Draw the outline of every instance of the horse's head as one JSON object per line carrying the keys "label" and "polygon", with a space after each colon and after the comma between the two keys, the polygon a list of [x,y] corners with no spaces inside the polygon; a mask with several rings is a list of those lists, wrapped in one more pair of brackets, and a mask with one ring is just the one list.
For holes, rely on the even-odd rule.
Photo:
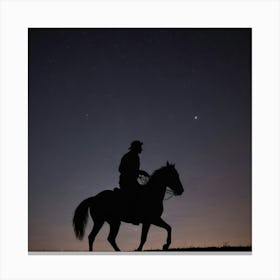
{"label": "horse's head", "polygon": [[167,162],[166,166],[163,167],[164,175],[165,173],[164,179],[166,183],[167,186],[173,191],[175,195],[181,195],[184,191],[184,189],[179,177],[179,175],[176,169],[175,168],[175,164],[170,164],[167,160]]}

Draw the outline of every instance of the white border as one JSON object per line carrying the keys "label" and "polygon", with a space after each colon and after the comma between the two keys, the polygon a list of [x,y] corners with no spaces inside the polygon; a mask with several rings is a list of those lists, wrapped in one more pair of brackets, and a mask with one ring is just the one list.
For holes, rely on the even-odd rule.
{"label": "white border", "polygon": [[[280,279],[279,264],[279,174],[279,53],[279,1],[133,1],[19,1],[1,1],[1,4],[1,117],[1,198],[0,279],[161,279]],[[27,27],[253,27],[253,254],[240,256],[232,255],[172,255],[168,256],[110,255],[28,255],[27,248]]]}

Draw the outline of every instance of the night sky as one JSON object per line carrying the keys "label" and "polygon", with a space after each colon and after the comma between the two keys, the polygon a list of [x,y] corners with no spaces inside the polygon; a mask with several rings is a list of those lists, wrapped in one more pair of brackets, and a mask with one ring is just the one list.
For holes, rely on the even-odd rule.
{"label": "night sky", "polygon": [[[31,29],[28,33],[28,63],[29,103],[28,114],[29,168],[28,197],[29,250],[88,250],[87,236],[92,226],[91,219],[86,229],[86,237],[82,242],[76,239],[72,227],[73,211],[82,200],[105,189],[112,189],[118,185],[118,165],[123,154],[127,152],[131,141],[138,139],[144,143],[141,157],[141,168],[151,173],[169,161],[175,163],[185,190],[184,195],[165,200],[163,217],[173,228],[172,247],[239,245],[251,245],[251,29],[84,29]],[[122,223],[117,240],[120,250],[134,250],[140,242],[141,226]],[[161,248],[167,234],[163,229],[152,226],[144,249]],[[107,240],[109,226],[105,224],[94,242],[94,249],[100,251],[113,251]]]}

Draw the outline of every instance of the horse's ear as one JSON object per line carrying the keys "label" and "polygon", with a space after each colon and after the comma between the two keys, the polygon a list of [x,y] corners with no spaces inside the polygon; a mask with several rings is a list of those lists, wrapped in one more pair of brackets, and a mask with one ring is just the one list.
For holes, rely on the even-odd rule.
{"label": "horse's ear", "polygon": [[168,167],[170,165],[168,161],[167,160],[166,164]]}

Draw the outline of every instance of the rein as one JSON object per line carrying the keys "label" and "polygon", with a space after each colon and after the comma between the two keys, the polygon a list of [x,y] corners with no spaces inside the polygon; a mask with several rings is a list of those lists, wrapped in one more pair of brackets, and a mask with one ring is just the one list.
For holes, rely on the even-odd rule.
{"label": "rein", "polygon": [[[151,176],[147,176],[141,175],[141,177],[140,175],[138,179],[139,179],[138,183],[139,181],[140,185],[144,186],[148,184],[146,183],[148,183]],[[164,200],[168,200],[174,196],[175,194],[173,190],[167,187],[166,190],[166,192],[169,196],[168,197],[163,199]]]}

